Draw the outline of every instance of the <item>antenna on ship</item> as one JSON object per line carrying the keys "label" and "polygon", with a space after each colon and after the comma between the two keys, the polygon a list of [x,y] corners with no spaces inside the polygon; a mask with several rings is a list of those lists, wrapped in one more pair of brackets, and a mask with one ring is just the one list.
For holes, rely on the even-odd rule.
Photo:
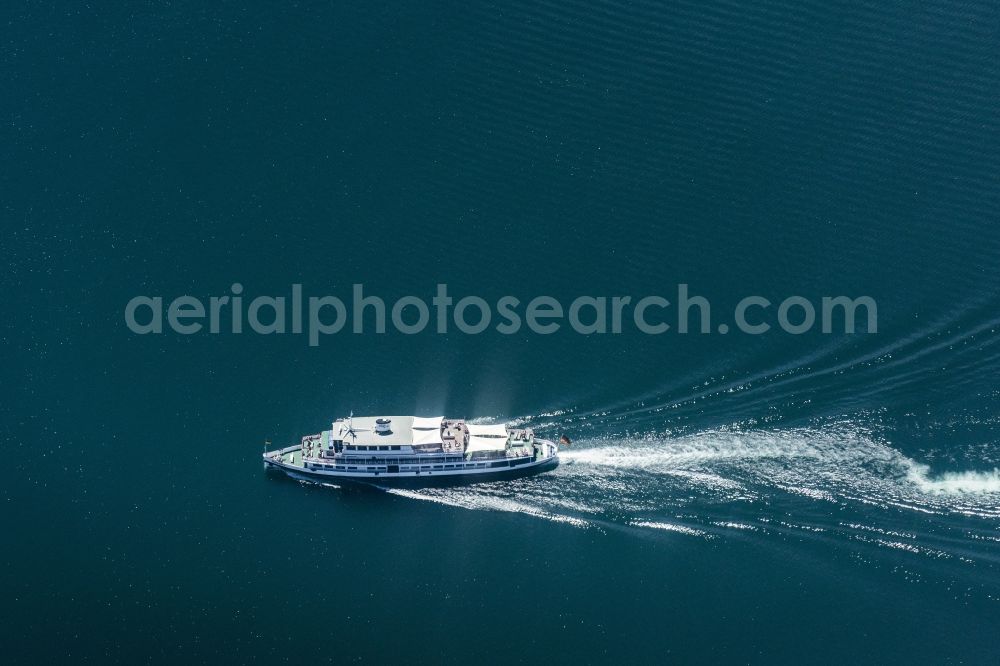
{"label": "antenna on ship", "polygon": [[347,432],[344,434],[350,435],[354,439],[356,439],[356,434],[353,428],[353,409],[350,413],[348,420],[348,425]]}

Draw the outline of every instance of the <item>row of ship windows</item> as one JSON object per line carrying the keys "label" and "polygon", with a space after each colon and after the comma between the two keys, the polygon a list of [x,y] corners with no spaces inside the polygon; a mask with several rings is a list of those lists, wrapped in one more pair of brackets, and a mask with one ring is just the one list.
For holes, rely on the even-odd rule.
{"label": "row of ship windows", "polygon": [[[481,468],[485,467],[488,463],[468,463],[470,464],[446,465],[428,465],[420,466],[419,469],[424,470],[428,470],[432,469],[437,470],[443,469],[468,468],[478,467]],[[320,468],[342,470],[357,470],[358,466],[329,465],[313,464],[311,468],[316,469]],[[379,471],[383,468],[368,466],[365,471]],[[411,470],[417,468],[417,466],[412,466]]]}
{"label": "row of ship windows", "polygon": [[370,446],[355,446],[349,445],[344,448],[350,451],[356,450],[365,451],[398,451],[402,449],[399,445],[379,446],[372,445]]}
{"label": "row of ship windows", "polygon": [[[533,459],[525,457],[518,459],[509,461],[505,460],[490,462],[485,462],[458,464],[411,466],[401,466],[400,470],[408,470],[406,471],[421,470],[464,469],[475,468],[515,466],[529,462]],[[331,465],[327,464],[311,464],[312,469],[321,469],[356,471],[360,466]],[[371,472],[386,471],[388,467],[368,466],[364,466],[365,471]]]}
{"label": "row of ship windows", "polygon": [[[430,462],[426,458],[422,459],[419,457],[389,457],[373,456],[361,457],[359,456],[355,458],[348,458],[345,460],[358,465],[385,465],[389,464],[394,465],[398,464],[403,465],[417,465]],[[448,461],[462,462],[463,456],[450,456],[443,458],[436,456],[433,458],[437,461]]]}

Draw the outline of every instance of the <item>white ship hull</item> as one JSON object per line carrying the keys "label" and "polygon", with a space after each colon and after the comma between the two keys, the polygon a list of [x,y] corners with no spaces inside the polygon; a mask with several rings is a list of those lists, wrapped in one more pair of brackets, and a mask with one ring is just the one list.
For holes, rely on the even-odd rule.
{"label": "white ship hull", "polygon": [[537,438],[531,428],[509,428],[503,424],[478,424],[442,417],[389,416],[381,417],[352,417],[334,421],[329,430],[301,438],[301,444],[263,453],[263,462],[267,469],[282,472],[295,479],[323,483],[365,483],[377,485],[426,485],[440,483],[462,483],[519,477],[552,469],[558,465],[558,447],[553,441]]}
{"label": "white ship hull", "polygon": [[407,464],[370,463],[363,459],[315,460],[301,459],[301,446],[295,446],[265,453],[262,458],[267,469],[282,472],[297,480],[321,483],[364,483],[372,485],[429,485],[488,481],[522,477],[554,469],[559,463],[557,446],[552,441],[537,439],[541,455],[502,458],[497,460],[445,461],[443,456],[436,460],[434,455],[421,456],[420,462]]}

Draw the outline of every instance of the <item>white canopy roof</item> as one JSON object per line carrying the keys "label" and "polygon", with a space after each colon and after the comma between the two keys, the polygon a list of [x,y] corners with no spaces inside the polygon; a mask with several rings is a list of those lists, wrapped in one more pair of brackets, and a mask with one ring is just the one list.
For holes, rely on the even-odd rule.
{"label": "white canopy roof", "polygon": [[413,417],[412,428],[421,430],[428,429],[433,429],[440,430],[444,416],[439,416],[437,417]]}
{"label": "white canopy roof", "polygon": [[508,433],[505,424],[467,424],[468,431],[471,436],[497,437],[508,438]]}
{"label": "white canopy roof", "polygon": [[501,424],[467,424],[470,435],[466,450],[467,453],[482,451],[502,451],[506,448],[509,435],[505,425]]}
{"label": "white canopy roof", "polygon": [[413,417],[412,430],[411,430],[413,446],[440,444],[442,443],[441,432],[441,424],[444,417]]}
{"label": "white canopy roof", "polygon": [[412,431],[412,445],[417,446],[424,445],[441,444],[442,442],[441,434],[439,429],[418,429],[414,428]]}
{"label": "white canopy roof", "polygon": [[480,451],[502,451],[506,448],[507,442],[507,438],[470,436],[465,452],[470,453]]}

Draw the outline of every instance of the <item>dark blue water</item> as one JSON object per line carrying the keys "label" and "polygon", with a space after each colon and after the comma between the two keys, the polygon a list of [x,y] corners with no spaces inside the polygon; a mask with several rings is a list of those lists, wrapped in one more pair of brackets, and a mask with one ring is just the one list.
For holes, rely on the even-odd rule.
{"label": "dark blue water", "polygon": [[[987,3],[549,4],[251,5],[9,6],[2,24],[2,325],[2,651],[4,663],[420,661],[682,663],[995,663],[1000,612],[1000,270],[1000,76],[997,8]],[[684,282],[724,321],[742,296],[870,296],[878,302],[878,333],[737,334],[552,334],[336,334],[311,348],[303,335],[134,335],[122,315],[132,296],[225,295],[235,281],[250,295],[286,295],[299,282],[308,294],[348,297],[355,282],[390,301],[411,293],[429,300],[441,282],[457,297],[668,296]],[[265,475],[258,460],[263,440],[289,443],[349,412],[441,414],[511,421],[574,439],[556,472],[530,479],[451,489],[381,492],[312,487]]]}

